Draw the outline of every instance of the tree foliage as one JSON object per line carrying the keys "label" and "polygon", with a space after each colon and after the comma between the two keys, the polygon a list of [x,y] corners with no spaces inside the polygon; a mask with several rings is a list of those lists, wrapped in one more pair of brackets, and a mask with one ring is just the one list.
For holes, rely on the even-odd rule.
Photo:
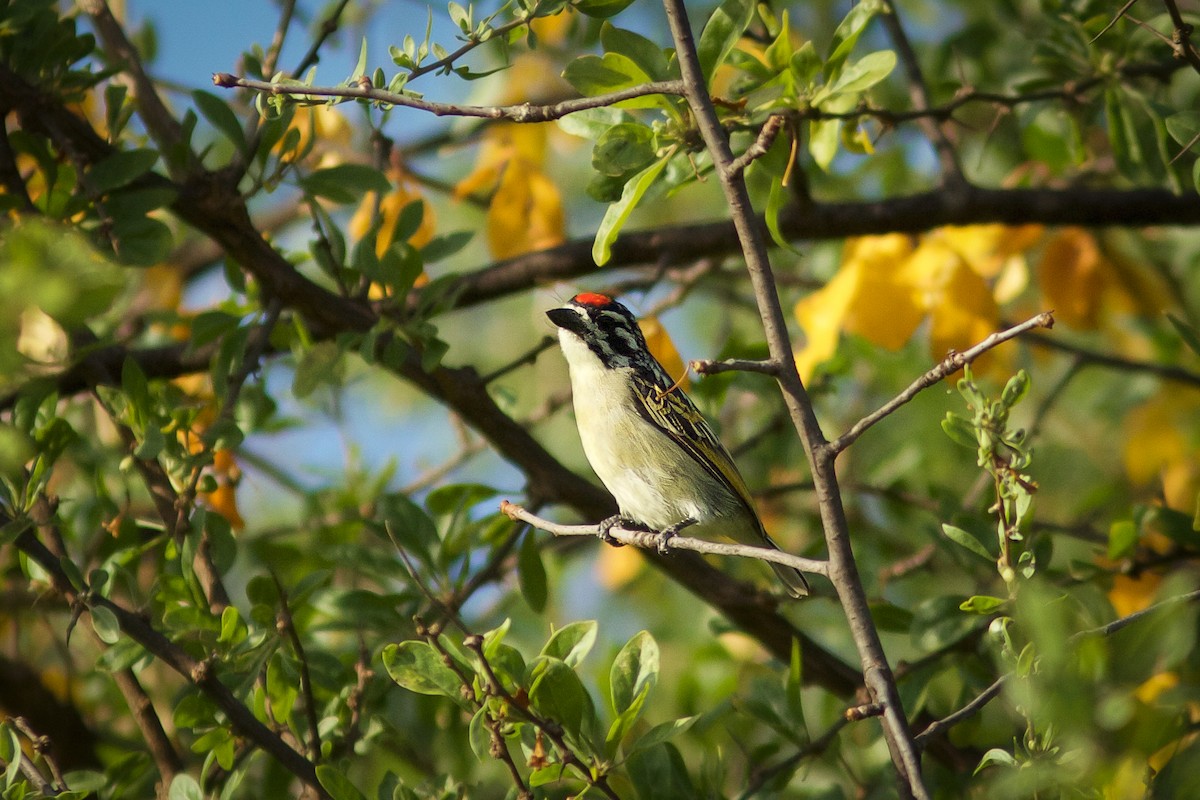
{"label": "tree foliage", "polygon": [[[276,35],[181,87],[156,78],[155,19],[132,22],[106,1],[0,0],[0,630],[0,794],[20,797],[461,797],[1189,796],[1200,768],[1196,561],[1200,548],[1199,54],[1176,0],[1133,6],[1046,0],[821,3],[541,0],[436,7],[397,26],[388,5],[279,1]],[[616,510],[584,462],[571,419],[566,374],[542,315],[577,286],[618,294],[640,314],[650,347],[721,431],[756,494],[767,530],[816,573],[814,598],[790,602],[753,559],[607,545],[566,536]],[[383,53],[367,47],[380,28],[397,37]],[[644,545],[647,533],[615,530],[620,540]]]}

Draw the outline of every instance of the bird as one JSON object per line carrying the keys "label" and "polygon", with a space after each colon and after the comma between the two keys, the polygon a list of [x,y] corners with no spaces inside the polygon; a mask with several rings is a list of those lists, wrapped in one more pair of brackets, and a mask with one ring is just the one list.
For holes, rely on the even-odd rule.
{"label": "bird", "polygon": [[[562,306],[545,312],[556,327],[560,346],[569,370],[575,416],[584,453],[600,480],[617,501],[619,513],[599,523],[602,538],[611,541],[608,531],[616,525],[641,527],[660,532],[659,550],[665,552],[670,538],[686,527],[691,535],[779,549],[762,525],[746,484],[732,458],[692,401],[650,352],[634,313],[608,295],[583,291]],[[794,598],[808,595],[809,584],[800,570],[771,562],[771,566]]]}

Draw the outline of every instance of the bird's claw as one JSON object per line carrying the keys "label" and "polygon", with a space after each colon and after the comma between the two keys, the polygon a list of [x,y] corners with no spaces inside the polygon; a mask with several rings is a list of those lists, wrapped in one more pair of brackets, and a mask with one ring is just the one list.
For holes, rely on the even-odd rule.
{"label": "bird's claw", "polygon": [[698,523],[695,518],[689,517],[668,527],[660,532],[657,543],[658,552],[663,555],[667,554],[670,548],[670,542],[679,532],[685,528]]}
{"label": "bird's claw", "polygon": [[632,520],[619,514],[616,514],[601,521],[598,525],[598,530],[597,534],[600,539],[607,544],[614,547],[621,547],[625,545],[610,534],[611,529],[618,526],[625,527],[632,524]]}

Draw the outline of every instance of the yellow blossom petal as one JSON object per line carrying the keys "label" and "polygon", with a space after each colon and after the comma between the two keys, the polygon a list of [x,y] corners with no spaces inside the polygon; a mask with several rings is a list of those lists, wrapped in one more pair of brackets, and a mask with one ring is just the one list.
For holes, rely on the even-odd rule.
{"label": "yellow blossom petal", "polygon": [[640,320],[639,324],[650,352],[666,370],[673,380],[679,380],[682,388],[687,390],[689,383],[688,376],[682,359],[670,338],[666,330],[655,317],[647,317]]}

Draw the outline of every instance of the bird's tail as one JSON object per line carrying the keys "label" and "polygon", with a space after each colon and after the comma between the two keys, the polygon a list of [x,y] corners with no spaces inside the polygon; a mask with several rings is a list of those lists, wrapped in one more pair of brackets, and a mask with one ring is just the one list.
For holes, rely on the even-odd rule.
{"label": "bird's tail", "polygon": [[803,573],[792,567],[771,562],[771,567],[786,586],[789,593],[796,598],[801,598],[810,594],[810,587]]}
{"label": "bird's tail", "polygon": [[[789,593],[795,598],[807,597],[810,593],[810,587],[803,573],[792,567],[776,563],[770,561],[770,566],[785,585]],[[760,528],[761,534],[769,547],[784,552],[765,531]]]}

